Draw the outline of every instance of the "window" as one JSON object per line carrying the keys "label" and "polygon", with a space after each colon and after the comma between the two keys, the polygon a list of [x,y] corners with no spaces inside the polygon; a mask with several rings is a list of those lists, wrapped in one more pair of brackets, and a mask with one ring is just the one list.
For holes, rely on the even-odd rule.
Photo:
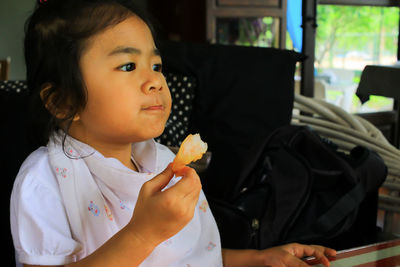
{"label": "window", "polygon": [[253,17],[249,17],[245,18],[217,18],[217,43],[222,44],[228,44],[263,47],[272,47],[279,48],[279,18],[269,17],[263,17],[259,18]]}
{"label": "window", "polygon": [[212,43],[265,47],[285,48],[286,44],[286,27],[287,23],[286,18],[287,4],[287,0],[251,0],[247,1],[233,0],[207,0],[206,16],[207,32],[207,40]]}
{"label": "window", "polygon": [[352,6],[321,4],[317,6],[317,23],[314,68],[315,66],[315,79],[322,82],[325,86],[325,100],[340,106],[349,112],[366,112],[388,110],[393,109],[393,100],[386,97],[372,96],[370,100],[362,105],[355,93],[359,82],[361,73],[365,65],[377,64],[382,65],[394,65],[397,61],[399,21],[399,8],[395,7],[369,6]]}

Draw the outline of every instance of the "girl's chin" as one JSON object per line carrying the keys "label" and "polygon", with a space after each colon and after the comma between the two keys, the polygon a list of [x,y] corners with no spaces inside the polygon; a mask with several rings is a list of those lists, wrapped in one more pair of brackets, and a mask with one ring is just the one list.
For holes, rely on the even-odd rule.
{"label": "girl's chin", "polygon": [[[144,139],[148,140],[146,139],[154,139],[160,137],[163,133],[165,129],[165,125],[164,124],[161,128],[161,126],[158,128],[154,128],[150,131],[148,132],[144,138]],[[147,137],[149,138],[146,138]]]}
{"label": "girl's chin", "polygon": [[160,137],[163,133],[165,129],[165,127],[163,127],[162,130],[157,131],[156,135],[155,133],[154,136],[151,138],[156,138]]}

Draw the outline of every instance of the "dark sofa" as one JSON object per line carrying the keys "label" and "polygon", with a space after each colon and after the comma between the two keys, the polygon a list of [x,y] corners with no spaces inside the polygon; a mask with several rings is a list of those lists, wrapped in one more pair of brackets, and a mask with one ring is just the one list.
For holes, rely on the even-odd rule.
{"label": "dark sofa", "polygon": [[[294,96],[294,76],[296,64],[305,57],[292,51],[269,48],[262,48],[171,42],[161,42],[159,46],[163,56],[163,66],[167,72],[182,73],[193,76],[197,79],[197,85],[188,127],[190,133],[198,132],[209,145],[209,150],[212,154],[212,159],[205,173],[201,174],[203,188],[208,198],[219,226],[223,245],[225,237],[239,229],[238,222],[233,222],[217,216],[220,200],[228,203],[238,196],[244,182],[240,180],[240,170],[244,168],[249,151],[253,145],[270,134],[276,128],[290,124],[292,115]],[[378,241],[380,229],[376,227],[378,191],[368,195],[361,205],[355,222],[348,231],[334,238],[326,240],[309,240],[309,242],[315,242],[338,249],[345,249]],[[234,248],[238,248],[242,244],[235,244]]]}
{"label": "dark sofa", "polygon": [[299,54],[291,51],[268,48],[262,48],[170,42],[160,42],[159,47],[163,57],[163,66],[166,72],[181,73],[195,77],[197,82],[189,124],[189,131],[193,133],[198,132],[207,143],[212,154],[212,159],[207,171],[202,178],[204,190],[211,196],[227,199],[239,190],[237,180],[239,165],[251,145],[258,139],[267,136],[273,129],[290,123],[293,105],[294,89],[294,75],[296,63],[303,57]]}

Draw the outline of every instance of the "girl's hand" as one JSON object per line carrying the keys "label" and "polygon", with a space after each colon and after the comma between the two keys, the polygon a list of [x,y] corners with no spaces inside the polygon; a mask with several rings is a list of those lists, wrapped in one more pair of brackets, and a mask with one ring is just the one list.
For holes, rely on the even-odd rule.
{"label": "girl's hand", "polygon": [[143,185],[140,191],[131,221],[128,226],[134,238],[142,239],[143,245],[153,248],[163,241],[171,237],[180,231],[185,225],[191,221],[196,207],[201,189],[201,183],[198,175],[192,168],[186,167],[182,168],[175,174],[183,178],[168,189],[161,191],[169,182],[174,175],[170,164],[164,171]]}
{"label": "girl's hand", "polygon": [[328,256],[332,257],[336,256],[336,251],[332,249],[321,246],[313,245],[305,245],[294,243],[285,245],[271,248],[260,251],[261,256],[262,258],[263,266],[280,267],[305,267],[310,266],[300,259],[307,256],[313,256],[321,262],[326,267],[330,266],[330,263],[327,257]]}

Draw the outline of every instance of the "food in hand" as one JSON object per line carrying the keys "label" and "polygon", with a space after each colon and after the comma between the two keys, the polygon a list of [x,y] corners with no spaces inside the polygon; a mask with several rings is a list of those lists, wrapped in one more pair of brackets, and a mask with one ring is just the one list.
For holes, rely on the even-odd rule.
{"label": "food in hand", "polygon": [[175,172],[193,161],[201,159],[203,155],[207,150],[208,147],[206,143],[202,141],[199,134],[189,134],[182,143],[174,160],[172,164],[172,168],[174,172]]}

